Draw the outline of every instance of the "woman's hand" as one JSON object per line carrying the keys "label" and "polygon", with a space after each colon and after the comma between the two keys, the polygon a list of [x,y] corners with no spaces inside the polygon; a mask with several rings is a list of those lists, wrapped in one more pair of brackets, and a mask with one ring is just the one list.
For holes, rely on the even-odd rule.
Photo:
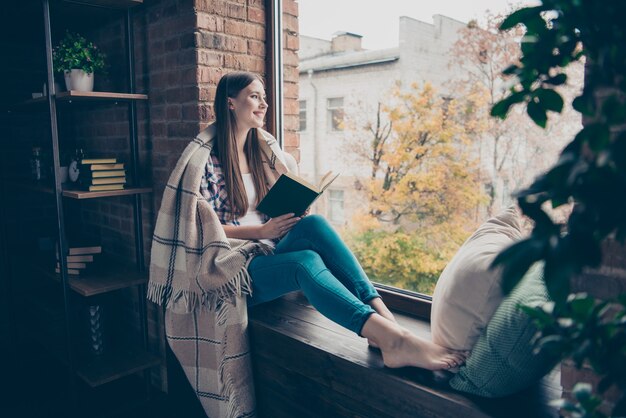
{"label": "woman's hand", "polygon": [[291,213],[274,218],[272,218],[261,227],[261,234],[264,235],[260,238],[269,239],[280,238],[289,232],[302,217],[295,216]]}

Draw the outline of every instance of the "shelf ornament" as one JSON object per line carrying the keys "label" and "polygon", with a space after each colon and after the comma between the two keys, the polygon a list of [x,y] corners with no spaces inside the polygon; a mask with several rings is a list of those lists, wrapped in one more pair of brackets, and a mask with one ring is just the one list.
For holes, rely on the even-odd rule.
{"label": "shelf ornament", "polygon": [[53,63],[55,71],[64,74],[65,82],[67,90],[84,91],[93,91],[94,79],[94,72],[105,70],[105,63],[106,55],[99,50],[97,46],[77,33],[66,31],[65,36],[53,50]]}

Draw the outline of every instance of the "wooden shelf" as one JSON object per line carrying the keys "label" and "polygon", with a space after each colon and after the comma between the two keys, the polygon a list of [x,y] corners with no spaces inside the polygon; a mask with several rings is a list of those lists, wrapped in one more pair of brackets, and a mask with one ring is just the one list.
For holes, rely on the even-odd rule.
{"label": "wooden shelf", "polygon": [[[76,199],[85,199],[120,196],[151,193],[153,189],[148,187],[132,188],[121,189],[123,190],[101,191],[91,192],[83,190],[64,189],[61,194],[65,197]],[[6,183],[18,189],[24,189],[43,193],[52,194],[54,193],[53,188],[48,185],[25,180],[11,180]]]}
{"label": "wooden shelf", "polygon": [[143,4],[143,0],[64,0],[65,2],[70,3],[76,3],[110,8],[125,9],[137,6]]}
{"label": "wooden shelf", "polygon": [[[79,101],[80,102],[125,102],[135,100],[148,100],[148,96],[145,94],[136,94],[113,92],[102,92],[98,91],[90,92],[83,92],[72,90],[70,91],[64,91],[56,93],[56,99],[59,104],[68,104]],[[43,105],[47,103],[47,96],[26,100],[15,104],[6,108],[6,110],[20,110]]]}
{"label": "wooden shelf", "polygon": [[[97,262],[102,266],[116,265],[117,267],[108,271],[100,272],[94,272],[87,276],[78,278],[69,277],[69,285],[71,289],[82,296],[87,297],[93,296],[117,290],[147,283],[148,277],[148,273],[138,273],[133,267],[127,266],[119,267],[119,264],[113,263],[101,259]],[[60,275],[48,270],[41,266],[36,269],[41,273],[58,281],[62,280]]]}
{"label": "wooden shelf", "polygon": [[128,188],[122,190],[102,191],[98,191],[92,192],[81,190],[63,190],[63,196],[76,199],[87,199],[104,197],[108,197],[130,195],[149,193],[151,193],[153,188]]}
{"label": "wooden shelf", "polygon": [[123,350],[115,350],[101,356],[87,359],[80,363],[77,367],[77,373],[89,386],[94,387],[113,381],[119,378],[133,374],[151,367],[159,365],[161,361],[159,357],[148,352],[137,348],[130,348]]}
{"label": "wooden shelf", "polygon": [[70,90],[72,91],[64,91],[56,94],[57,101],[65,102],[78,101],[120,101],[143,100],[147,100],[148,96],[144,94],[135,94],[111,92],[103,92],[97,91],[89,92],[85,92]]}

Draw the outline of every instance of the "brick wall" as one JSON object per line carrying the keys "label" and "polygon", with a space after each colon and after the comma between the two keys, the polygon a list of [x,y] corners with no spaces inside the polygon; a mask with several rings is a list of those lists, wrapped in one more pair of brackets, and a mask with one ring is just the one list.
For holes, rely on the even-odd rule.
{"label": "brick wall", "polygon": [[[181,152],[191,139],[214,119],[213,102],[218,81],[225,72],[238,70],[251,71],[266,77],[266,40],[265,9],[263,0],[195,0],[191,2],[171,0],[160,0],[146,5],[136,19],[137,32],[143,39],[137,39],[138,49],[136,55],[139,91],[146,91],[150,97],[145,113],[140,113],[146,136],[148,176],[154,190],[151,203],[147,205],[144,226],[146,241],[146,259],[149,260],[149,242],[165,184]],[[297,83],[298,79],[296,52],[298,47],[297,26],[297,3],[293,0],[286,0],[284,4],[285,28],[284,34],[285,58],[285,147],[297,157],[298,133]],[[150,304],[149,311],[151,339],[164,350],[160,311]]]}
{"label": "brick wall", "polygon": [[295,0],[283,0],[283,49],[284,69],[283,67],[284,79],[283,91],[284,97],[284,120],[285,130],[284,147],[295,157],[297,161],[300,161],[300,155],[299,150],[300,146],[299,129],[299,106],[298,102],[299,94],[299,76],[298,67],[299,63],[297,54],[299,46],[298,5]]}
{"label": "brick wall", "polygon": [[[138,129],[142,169],[140,179],[130,179],[153,187],[153,194],[142,195],[145,258],[148,264],[151,237],[165,184],[182,150],[197,133],[211,122],[213,117],[212,104],[217,83],[225,72],[236,70],[253,71],[266,78],[266,31],[265,0],[154,0],[134,9],[136,82],[138,93],[148,93],[149,101],[137,103]],[[61,116],[61,152],[70,156],[77,147],[94,157],[115,156],[130,165],[130,160],[127,104],[101,104],[85,109],[79,107]],[[105,251],[130,261],[134,259],[134,237],[132,215],[132,196],[79,202],[63,199],[72,222],[79,224],[82,230],[101,237]],[[56,30],[67,27],[94,41],[108,56],[109,74],[96,74],[95,90],[104,91],[127,91],[123,18],[119,15],[115,18],[92,24],[70,20],[56,23]],[[295,0],[285,0],[284,7],[285,146],[296,155],[299,142],[297,131],[298,126],[297,17],[297,4]],[[1,100],[10,103],[24,99],[45,80],[45,65],[42,59],[36,61],[36,76],[24,77],[22,67],[33,57],[43,57],[42,30],[34,29],[32,37],[0,40],[0,49],[10,55],[23,50],[23,58],[14,69],[10,64],[2,67],[7,94]],[[27,162],[31,147],[37,140],[48,143],[46,114],[31,116],[12,117],[11,136],[15,136],[15,141],[3,144],[3,165],[28,170]],[[164,353],[161,310],[150,303],[148,309],[150,340],[153,351]],[[46,206],[31,204],[32,210],[22,210],[22,216],[37,216]],[[31,19],[41,10],[33,6],[31,18],[25,13],[25,20]],[[125,296],[132,300],[133,290],[128,290]],[[137,315],[131,303],[130,315]]]}

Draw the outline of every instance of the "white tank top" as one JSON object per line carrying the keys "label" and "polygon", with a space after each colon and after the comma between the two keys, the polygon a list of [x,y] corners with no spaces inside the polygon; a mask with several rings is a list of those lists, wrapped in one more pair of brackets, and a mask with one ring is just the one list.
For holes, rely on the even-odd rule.
{"label": "white tank top", "polygon": [[[237,219],[241,226],[245,226],[260,225],[264,224],[263,217],[256,209],[256,203],[257,195],[252,176],[250,173],[242,173],[243,180],[248,200],[248,206],[249,208],[245,216]],[[276,246],[271,240],[265,239],[261,239],[260,241],[272,247],[272,248]]]}

